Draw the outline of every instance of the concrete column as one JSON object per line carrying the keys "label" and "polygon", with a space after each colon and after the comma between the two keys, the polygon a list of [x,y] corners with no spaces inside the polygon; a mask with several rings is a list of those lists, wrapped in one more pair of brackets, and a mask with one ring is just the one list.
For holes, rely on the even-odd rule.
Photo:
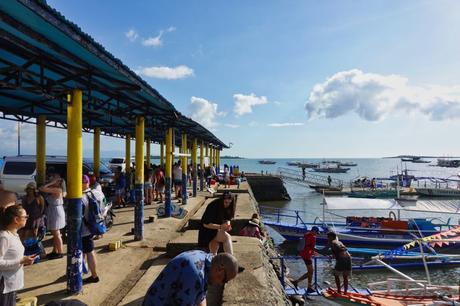
{"label": "concrete column", "polygon": [[150,169],[151,161],[151,142],[149,138],[147,138],[146,141],[146,160],[145,162],[147,166],[147,169]]}
{"label": "concrete column", "polygon": [[79,293],[82,289],[82,260],[83,258],[81,242],[82,204],[82,159],[83,155],[82,144],[82,90],[73,90],[71,94],[70,101],[67,108],[67,198],[68,202],[67,213],[67,231],[68,235],[67,244],[67,267],[66,271],[67,281],[67,291],[72,294]]}
{"label": "concrete column", "polygon": [[192,164],[192,193],[193,197],[196,197],[197,195],[197,140],[195,137],[192,142],[191,154]]}
{"label": "concrete column", "polygon": [[36,166],[37,172],[36,181],[38,186],[45,184],[46,176],[46,116],[40,115],[37,120],[36,135]]}
{"label": "concrete column", "polygon": [[172,212],[171,201],[171,188],[172,166],[172,160],[173,156],[172,143],[173,128],[168,128],[166,134],[166,152],[165,175],[165,217],[170,217]]}
{"label": "concrete column", "polygon": [[100,128],[96,128],[94,129],[93,142],[93,159],[94,175],[99,178],[100,174]]}
{"label": "concrete column", "polygon": [[164,161],[165,155],[164,157],[165,146],[164,141],[161,141],[160,146],[160,162],[161,168],[164,168],[165,164],[165,159]]}
{"label": "concrete column", "polygon": [[204,141],[201,141],[200,146],[200,166],[201,170],[200,175],[200,190],[203,191],[204,191],[204,169]]}
{"label": "concrete column", "polygon": [[134,238],[138,241],[143,240],[144,232],[144,141],[145,143],[144,134],[144,117],[136,117],[136,138],[135,157],[136,161],[135,172],[135,202],[136,200],[135,209]]}
{"label": "concrete column", "polygon": [[187,144],[187,135],[186,133],[182,133],[182,137],[181,148],[182,154],[184,154],[181,159],[182,169],[182,189],[182,203],[184,206],[187,202],[188,195],[187,192],[187,186],[188,182],[187,178],[188,166],[188,160],[186,154],[188,153]]}

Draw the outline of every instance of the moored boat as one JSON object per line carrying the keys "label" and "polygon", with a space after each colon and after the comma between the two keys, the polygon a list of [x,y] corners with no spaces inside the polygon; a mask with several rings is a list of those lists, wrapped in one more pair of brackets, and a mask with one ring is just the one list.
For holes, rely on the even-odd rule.
{"label": "moored boat", "polygon": [[343,168],[339,166],[341,165],[338,165],[334,167],[323,167],[313,168],[311,169],[315,172],[328,173],[345,173],[349,171],[351,169],[349,168]]}
{"label": "moored boat", "polygon": [[264,160],[259,160],[258,163],[261,164],[276,164],[276,161]]}
{"label": "moored boat", "polygon": [[418,194],[423,196],[436,197],[442,197],[459,198],[460,196],[460,189],[450,188],[434,188],[420,187],[416,187],[415,189]]}

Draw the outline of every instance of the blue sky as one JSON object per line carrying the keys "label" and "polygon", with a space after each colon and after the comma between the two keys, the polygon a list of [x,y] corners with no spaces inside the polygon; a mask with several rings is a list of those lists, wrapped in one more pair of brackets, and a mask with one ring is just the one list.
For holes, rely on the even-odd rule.
{"label": "blue sky", "polygon": [[[113,54],[138,73],[181,111],[211,129],[225,142],[235,144],[223,153],[248,157],[377,157],[402,154],[460,155],[460,143],[455,140],[460,127],[460,19],[460,1],[183,1],[67,1],[48,0],[49,4],[88,33]],[[65,133],[49,129],[47,153],[65,154]],[[10,144],[4,154],[16,153],[13,122],[0,122],[2,133]],[[24,126],[23,153],[34,153],[34,126]],[[122,155],[124,144],[119,140],[105,137],[103,144],[107,154]],[[85,137],[86,152],[91,152],[91,134]]]}

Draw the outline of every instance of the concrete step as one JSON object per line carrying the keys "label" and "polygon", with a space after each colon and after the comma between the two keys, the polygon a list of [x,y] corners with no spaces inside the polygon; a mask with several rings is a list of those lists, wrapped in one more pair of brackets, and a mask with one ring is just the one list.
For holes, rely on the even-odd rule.
{"label": "concrete step", "polygon": [[178,237],[172,240],[167,244],[166,248],[166,252],[168,256],[172,258],[181,253],[185,251],[193,250],[194,249],[198,249],[198,230],[188,230]]}

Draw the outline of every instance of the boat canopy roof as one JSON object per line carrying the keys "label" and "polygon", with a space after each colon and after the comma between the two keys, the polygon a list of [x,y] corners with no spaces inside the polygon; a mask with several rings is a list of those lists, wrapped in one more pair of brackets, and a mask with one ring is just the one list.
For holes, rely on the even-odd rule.
{"label": "boat canopy roof", "polygon": [[446,213],[453,214],[460,214],[460,200],[424,200],[410,201],[408,205],[403,199],[403,201],[399,201],[392,199],[368,199],[354,198],[332,197],[325,198],[326,208],[329,210],[398,210],[418,212]]}

